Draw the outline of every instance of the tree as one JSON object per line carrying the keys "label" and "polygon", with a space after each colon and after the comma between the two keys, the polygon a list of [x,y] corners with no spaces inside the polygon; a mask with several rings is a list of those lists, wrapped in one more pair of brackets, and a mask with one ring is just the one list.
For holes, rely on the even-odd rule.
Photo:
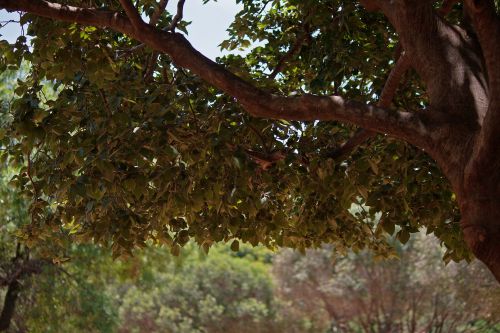
{"label": "tree", "polygon": [[[21,20],[32,38],[30,48],[22,35],[15,44],[2,43],[3,68],[15,68],[23,58],[31,62],[31,72],[16,90],[18,97],[11,105],[12,120],[2,143],[9,150],[3,157],[23,169],[14,181],[25,194],[32,197],[32,223],[24,230],[27,243],[49,238],[48,230],[67,230],[75,239],[111,243],[117,256],[149,240],[170,245],[174,253],[192,237],[207,250],[213,242],[238,239],[255,244],[304,248],[332,242],[339,249],[369,247],[383,255],[389,251],[383,231],[396,232],[403,243],[423,225],[449,248],[445,258],[457,260],[470,257],[463,243],[500,279],[499,158],[495,151],[500,139],[498,36],[500,25],[493,0],[445,1],[439,11],[432,0],[295,1],[241,1],[244,7],[230,27],[231,38],[221,45],[229,50],[250,47],[248,56],[230,55],[216,63],[196,51],[182,33],[188,23],[182,21],[184,0],[180,0],[174,13],[165,10],[167,1],[88,1],[0,0],[0,8],[23,13]],[[57,99],[45,99],[40,92],[42,79],[52,80],[58,88]],[[376,133],[384,133],[360,152],[352,149]],[[390,102],[406,68],[412,68],[395,100]],[[352,204],[367,207],[360,214],[350,214]],[[349,140],[354,125],[365,129]],[[373,218],[381,213],[380,222]]]}
{"label": "tree", "polygon": [[227,247],[217,247],[207,256],[193,246],[189,246],[176,261],[165,249],[144,251],[144,256],[137,261],[136,278],[130,280],[128,288],[116,286],[123,291],[117,293],[121,301],[119,305],[120,323],[119,332],[219,332],[223,330],[231,332],[287,332],[291,330],[303,332],[312,332],[301,327],[300,318],[288,318],[283,316],[280,302],[275,297],[271,276],[268,272],[270,253],[262,248],[244,248],[237,252],[233,252]]}
{"label": "tree", "polygon": [[401,259],[376,263],[368,252],[336,259],[329,247],[307,251],[307,257],[291,250],[281,251],[273,261],[273,271],[276,278],[280,297],[291,302],[290,308],[298,314],[312,312],[317,314],[319,323],[330,328],[334,332],[495,332],[500,326],[500,314],[496,305],[500,296],[496,281],[486,268],[475,263],[468,266],[462,263],[449,265],[446,269],[441,259],[441,252],[434,240],[417,233],[406,245],[397,247]]}

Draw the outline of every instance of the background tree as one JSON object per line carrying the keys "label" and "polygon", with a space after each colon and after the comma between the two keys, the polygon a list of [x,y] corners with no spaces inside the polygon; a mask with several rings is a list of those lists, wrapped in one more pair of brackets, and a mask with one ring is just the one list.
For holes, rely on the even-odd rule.
{"label": "background tree", "polygon": [[[499,22],[493,0],[446,2],[443,10],[437,13],[435,1],[398,0],[326,1],[242,1],[243,7],[230,28],[231,38],[221,45],[226,48],[251,47],[247,56],[230,55],[216,63],[194,50],[183,34],[183,0],[172,13],[165,10],[165,1],[93,1],[0,0],[0,7],[24,13],[21,20],[31,38],[31,48],[21,36],[15,44],[1,44],[3,68],[17,67],[24,58],[32,63],[29,75],[18,86],[10,111],[13,119],[1,144],[9,149],[4,158],[21,169],[15,184],[32,199],[32,222],[25,230],[26,241],[35,242],[57,228],[69,229],[76,239],[111,244],[116,255],[124,254],[149,240],[170,245],[174,253],[191,238],[207,249],[212,243],[236,238],[255,245],[288,246],[302,249],[328,242],[339,248],[370,248],[382,255],[390,252],[383,230],[393,233],[397,224],[398,236],[403,243],[423,224],[449,248],[445,258],[459,260],[470,256],[463,243],[500,279],[500,228],[498,139],[498,64],[497,55]],[[392,105],[383,98],[385,78],[395,76],[403,66],[413,68]],[[366,149],[351,154],[353,125],[381,134]],[[43,79],[53,80],[59,93],[55,99],[45,99],[41,92]],[[370,207],[356,216],[348,212],[353,203]],[[384,91],[395,89],[390,78]],[[380,223],[374,222],[376,213],[382,213]],[[396,74],[388,75],[390,67],[396,67]]]}
{"label": "background tree", "polygon": [[136,252],[133,258],[126,260],[112,260],[109,251],[92,245],[72,245],[67,253],[72,259],[23,280],[23,285],[9,332],[219,332],[223,329],[247,332],[419,332],[423,329],[434,332],[467,332],[496,333],[500,328],[500,315],[498,311],[499,288],[490,273],[480,265],[444,267],[437,244],[420,239],[409,241],[408,246],[399,249],[401,260],[382,263],[374,262],[370,254],[352,255],[339,259],[330,249],[311,250],[304,256],[288,249],[276,255],[266,249],[242,246],[236,253],[227,246],[214,246],[208,256],[192,244],[188,244],[178,257],[173,257],[167,248],[149,248]]}
{"label": "background tree", "polygon": [[119,317],[121,324],[118,332],[218,332],[223,331],[234,332],[277,332],[294,331],[315,332],[301,322],[308,317],[288,318],[283,316],[281,302],[275,295],[272,277],[269,272],[271,253],[263,249],[254,249],[245,248],[235,254],[229,247],[215,247],[208,257],[193,246],[189,246],[179,259],[175,260],[164,250],[152,252],[142,257],[134,271],[138,274],[130,287],[124,290],[121,300]]}
{"label": "background tree", "polygon": [[306,257],[290,250],[284,250],[273,260],[273,272],[276,277],[278,291],[281,298],[290,302],[290,308],[299,318],[302,313],[315,313],[317,320],[333,332],[494,332],[499,329],[500,315],[496,306],[500,299],[500,291],[490,273],[483,267],[476,264],[471,265],[455,264],[445,267],[441,259],[442,253],[435,241],[421,234],[417,234],[404,246],[397,246],[400,259],[382,262],[378,262],[368,253],[337,258],[330,248],[307,251]]}

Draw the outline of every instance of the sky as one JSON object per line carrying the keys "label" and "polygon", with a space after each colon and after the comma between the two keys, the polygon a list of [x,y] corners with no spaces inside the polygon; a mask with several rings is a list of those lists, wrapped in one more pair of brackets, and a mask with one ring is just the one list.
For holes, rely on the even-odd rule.
{"label": "sky", "polygon": [[[211,1],[204,5],[202,0],[186,0],[184,8],[184,20],[193,22],[188,28],[188,39],[193,45],[198,50],[210,58],[214,59],[222,54],[218,46],[227,36],[226,30],[229,26],[237,12],[241,9],[241,5],[236,4],[236,0],[218,0],[217,2]],[[12,42],[21,34],[21,27],[15,23],[10,23],[0,29],[1,39],[6,39]],[[0,10],[0,22],[11,20],[18,20],[20,16],[16,13],[8,13],[4,10]],[[168,9],[175,13],[177,1],[171,0],[169,3]]]}

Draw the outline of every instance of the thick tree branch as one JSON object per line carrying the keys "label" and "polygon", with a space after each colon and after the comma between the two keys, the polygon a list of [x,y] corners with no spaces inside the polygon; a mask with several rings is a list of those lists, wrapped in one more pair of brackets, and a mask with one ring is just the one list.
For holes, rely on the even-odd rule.
{"label": "thick tree branch", "polygon": [[[168,4],[168,0],[161,0],[158,4],[158,6],[155,11],[152,15],[149,22],[150,25],[155,26],[158,22],[161,16],[164,12]],[[122,58],[128,56],[135,51],[143,49],[146,45],[143,43],[138,45],[137,45],[123,52],[122,54],[118,55],[118,58]],[[151,60],[150,59],[156,59],[158,55],[157,53],[154,57],[153,53],[151,56],[146,64],[146,68],[148,68]],[[146,73],[150,71],[147,69],[145,72]]]}
{"label": "thick tree branch", "polygon": [[436,13],[433,7],[433,1],[427,0],[405,0],[391,1],[373,0],[369,3],[375,3],[386,16],[395,28],[401,40],[403,47],[410,56],[411,65],[423,80],[433,109],[448,113],[467,123],[472,130],[478,126],[487,106],[487,84],[485,78],[481,52],[475,41],[464,29],[450,24],[442,17]]}
{"label": "thick tree branch", "polygon": [[61,21],[79,23],[85,25],[90,25],[98,27],[111,27],[116,30],[125,34],[133,35],[134,32],[129,20],[116,12],[100,10],[92,8],[84,8],[71,6],[40,0],[0,0],[0,7],[10,11],[20,11],[35,14],[35,15]]}
{"label": "thick tree branch", "polygon": [[12,10],[29,12],[38,15],[59,20],[103,27],[109,27],[115,30],[126,34],[146,44],[155,50],[168,54],[177,65],[188,69],[209,83],[217,87],[233,97],[253,116],[275,119],[281,119],[305,121],[322,120],[327,121],[334,120],[348,122],[373,131],[385,133],[426,149],[432,147],[426,125],[432,123],[431,119],[433,115],[426,112],[395,112],[358,102],[345,100],[338,96],[324,96],[306,95],[295,97],[288,97],[276,96],[261,90],[240,78],[195,50],[183,35],[159,30],[146,24],[142,25],[140,30],[134,29],[130,21],[116,13],[101,10],[80,8],[50,3],[42,0],[0,0],[0,7]]}
{"label": "thick tree branch", "polygon": [[41,273],[44,265],[51,265],[51,262],[46,260],[32,259],[22,261],[16,260],[13,268],[11,272],[6,276],[0,279],[0,287],[4,287],[9,285],[14,281],[23,279],[25,277],[33,274],[37,274]]}
{"label": "thick tree branch", "polygon": [[21,279],[32,274],[39,274],[42,270],[42,266],[48,261],[40,260],[29,260],[29,251],[26,247],[24,253],[21,249],[21,244],[17,242],[15,258],[13,257],[7,270],[11,272],[4,277],[0,277],[0,287],[7,287],[7,291],[4,300],[2,309],[0,313],[0,331],[7,331],[9,328],[15,312],[16,303],[21,289]]}
{"label": "thick tree branch", "polygon": [[[500,49],[500,20],[496,13],[494,2],[491,0],[477,0],[475,1],[470,0],[466,1],[467,7],[466,7],[480,42],[482,49],[488,72],[490,90],[494,89],[497,94],[500,90],[500,63],[498,60],[498,56]],[[496,98],[498,96],[490,96]]]}
{"label": "thick tree branch", "polygon": [[[402,78],[405,73],[411,66],[410,57],[404,53],[399,56],[395,66],[391,72],[382,91],[378,104],[379,107],[385,108],[389,108]],[[350,153],[360,145],[376,135],[375,132],[364,129],[360,129],[343,145],[341,147],[330,153],[326,156],[333,158],[339,158]],[[454,4],[460,0],[445,0],[439,11],[440,16],[446,16],[451,10]],[[378,9],[377,1],[369,1],[366,0],[361,2],[368,10],[372,11]]]}
{"label": "thick tree branch", "polygon": [[[159,54],[157,51],[154,51],[147,60],[145,66],[143,77],[144,81],[147,81],[151,79],[155,70]],[[183,16],[183,11],[184,1],[179,1],[177,7],[177,13],[170,24],[165,30],[174,31],[176,26]],[[154,26],[157,22],[168,4],[168,0],[160,0],[158,7],[151,18],[149,24]],[[140,45],[145,45],[144,43]]]}

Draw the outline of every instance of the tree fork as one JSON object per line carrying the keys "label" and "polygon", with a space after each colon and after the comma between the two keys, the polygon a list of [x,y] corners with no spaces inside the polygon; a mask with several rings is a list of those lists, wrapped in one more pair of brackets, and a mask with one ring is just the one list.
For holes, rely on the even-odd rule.
{"label": "tree fork", "polygon": [[[380,96],[378,106],[385,108],[389,108],[393,99],[402,77],[411,66],[411,61],[410,56],[406,55],[404,52],[398,56],[398,59],[388,78]],[[350,153],[363,143],[377,135],[376,132],[364,129],[360,129],[345,143],[339,148],[327,154],[326,156],[336,159],[346,155]],[[444,17],[450,13],[453,7],[460,0],[445,0],[438,11],[439,15]],[[377,5],[377,0],[362,0],[361,2],[367,11],[376,11],[380,9],[379,5]]]}
{"label": "tree fork", "polygon": [[[389,108],[403,76],[410,67],[409,59],[403,51],[399,57],[394,67],[391,71],[382,90],[378,104],[379,107],[384,108]],[[339,148],[327,154],[326,156],[335,159],[340,158],[350,153],[366,141],[376,136],[376,132],[364,129],[360,129],[345,143]]]}

